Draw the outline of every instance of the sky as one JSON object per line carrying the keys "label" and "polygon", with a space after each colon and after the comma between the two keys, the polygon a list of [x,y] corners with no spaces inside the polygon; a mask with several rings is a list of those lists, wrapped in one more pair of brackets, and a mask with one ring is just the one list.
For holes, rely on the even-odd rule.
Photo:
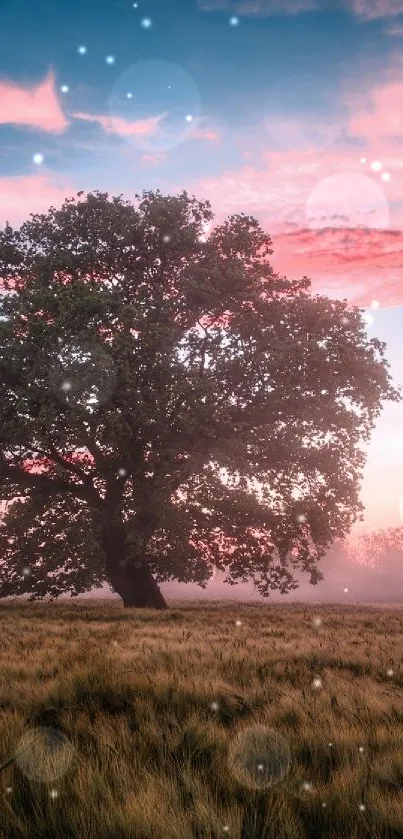
{"label": "sky", "polygon": [[[210,200],[217,224],[234,212],[252,214],[273,238],[273,270],[293,279],[309,276],[312,290],[363,308],[369,335],[387,342],[386,355],[394,385],[403,385],[403,197],[403,0],[169,0],[68,0],[3,0],[0,9],[0,225],[20,226],[33,213],[61,206],[65,198],[97,189],[135,201],[135,193],[159,188],[163,194],[177,194],[185,189],[199,200]],[[369,443],[360,499],[365,507],[364,521],[354,531],[403,526],[403,404],[385,403]]]}

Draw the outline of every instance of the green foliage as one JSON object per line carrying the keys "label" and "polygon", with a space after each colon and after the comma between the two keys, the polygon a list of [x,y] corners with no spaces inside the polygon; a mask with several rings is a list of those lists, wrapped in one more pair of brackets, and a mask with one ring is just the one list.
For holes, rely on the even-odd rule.
{"label": "green foliage", "polygon": [[101,587],[105,579],[102,558],[98,542],[94,537],[91,519],[87,505],[70,494],[53,496],[51,507],[48,500],[39,495],[14,502],[10,508],[5,525],[0,532],[0,540],[2,563],[1,590],[3,596],[28,594],[30,600],[46,596],[57,597],[61,591],[68,591],[74,596],[85,592],[94,587]]}
{"label": "green foliage", "polygon": [[[333,541],[346,535],[362,509],[358,496],[365,455],[359,445],[367,441],[384,399],[399,401],[401,393],[392,387],[382,341],[367,338],[360,311],[342,302],[308,294],[309,278],[291,281],[274,274],[269,263],[271,239],[251,216],[233,215],[203,240],[204,225],[214,218],[209,204],[186,195],[166,196],[145,191],[137,206],[95,191],[81,200],[67,199],[61,209],[33,215],[17,232],[8,225],[0,234],[0,273],[5,291],[0,322],[0,481],[2,499],[21,499],[11,506],[0,527],[0,596],[28,592],[34,597],[84,591],[107,580],[101,534],[113,523],[124,534],[130,556],[141,550],[157,580],[194,581],[205,587],[214,567],[227,571],[228,584],[251,579],[265,596],[274,588],[284,593],[296,587],[294,570],[305,570],[313,584],[322,578],[317,564]],[[218,478],[221,467],[228,471],[228,486]],[[29,576],[21,578],[21,568],[29,565]],[[261,484],[261,495],[253,486],[254,478]]]}

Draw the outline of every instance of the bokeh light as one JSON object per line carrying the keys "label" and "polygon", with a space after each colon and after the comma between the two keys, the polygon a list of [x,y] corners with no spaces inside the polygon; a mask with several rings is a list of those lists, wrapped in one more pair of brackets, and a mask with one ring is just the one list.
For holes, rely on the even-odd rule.
{"label": "bokeh light", "polygon": [[56,362],[53,367],[50,376],[50,384],[55,393],[56,392],[70,404],[74,403],[84,407],[91,405],[104,405],[111,397],[116,387],[117,379],[116,366],[110,354],[100,346],[79,339],[75,341],[68,341],[59,347]]}
{"label": "bokeh light", "polygon": [[260,790],[268,788],[282,781],[289,771],[291,762],[291,753],[287,742],[283,736],[276,731],[263,725],[257,725],[241,729],[236,735],[230,745],[228,755],[228,764],[231,772],[239,783],[251,789]]}
{"label": "bokeh light", "polygon": [[389,209],[387,200],[381,187],[374,179],[360,173],[352,172],[342,172],[328,176],[315,185],[308,197],[306,204],[306,215],[307,225],[312,229],[322,229],[328,227],[350,227],[355,228],[360,226],[369,228],[384,229],[389,226]]}
{"label": "bokeh light", "polygon": [[69,769],[75,753],[75,748],[68,738],[59,730],[49,727],[35,727],[27,730],[19,741],[15,754],[16,763],[25,776],[31,780],[49,783],[63,776]]}
{"label": "bokeh light", "polygon": [[[194,121],[201,114],[201,101],[198,88],[191,75],[177,64],[160,60],[145,60],[132,65],[119,76],[112,88],[108,102],[108,108],[113,127],[123,140],[138,149],[149,152],[165,152],[175,147],[186,140],[193,130]],[[128,100],[127,93],[129,89],[134,96]],[[185,118],[191,114],[191,121]]]}

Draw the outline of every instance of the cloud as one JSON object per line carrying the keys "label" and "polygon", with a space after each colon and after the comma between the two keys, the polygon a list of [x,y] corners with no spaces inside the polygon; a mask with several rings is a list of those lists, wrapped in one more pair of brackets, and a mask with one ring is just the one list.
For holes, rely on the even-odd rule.
{"label": "cloud", "polygon": [[211,142],[215,142],[219,140],[220,136],[218,132],[213,130],[205,129],[196,127],[192,132],[189,137],[189,139],[196,139],[205,140]]}
{"label": "cloud", "polygon": [[[98,123],[106,133],[124,136],[152,136],[157,133],[160,122],[167,116],[167,112],[157,116],[146,118],[142,120],[130,121],[123,118],[103,115],[96,115],[81,112],[71,114],[71,118]],[[217,142],[221,137],[217,131],[203,127],[195,123],[193,128],[187,139],[205,140],[211,142]],[[157,162],[157,158],[155,155],[153,161],[146,159],[152,157],[149,155],[142,156],[146,162]],[[158,157],[158,163],[162,158]]]}
{"label": "cloud", "polygon": [[0,227],[4,228],[6,220],[14,227],[18,227],[25,221],[30,220],[30,213],[38,213],[47,212],[50,206],[61,206],[66,198],[76,195],[78,188],[69,181],[63,181],[49,180],[45,175],[39,174],[34,176],[6,177],[0,178]]}
{"label": "cloud", "polygon": [[319,12],[331,9],[339,10],[343,9],[354,15],[363,22],[386,18],[393,18],[403,13],[403,0],[198,0],[200,11],[209,11],[226,12],[246,17],[267,17],[277,15],[296,15],[315,11]]}
{"label": "cloud", "polygon": [[389,25],[385,28],[385,32],[386,34],[391,36],[402,37],[403,35],[403,22],[397,22]]}
{"label": "cloud", "polygon": [[161,165],[166,159],[166,153],[150,153],[148,154],[143,154],[140,159],[142,164],[148,167]]}
{"label": "cloud", "polygon": [[166,114],[135,121],[129,121],[119,117],[113,117],[102,115],[95,115],[80,112],[71,114],[74,119],[83,120],[100,124],[105,132],[109,134],[117,134],[121,136],[152,135],[156,133],[159,124]]}
{"label": "cloud", "polygon": [[375,86],[368,96],[366,106],[361,106],[356,94],[349,98],[351,108],[356,110],[349,119],[348,129],[351,134],[360,137],[365,137],[368,141],[377,138],[387,137],[391,138],[403,136],[403,113],[402,109],[403,97],[403,81],[397,81]]}
{"label": "cloud", "polygon": [[372,300],[377,300],[382,307],[390,307],[403,305],[403,292],[400,279],[403,261],[403,232],[399,230],[381,230],[353,228],[335,228],[329,227],[322,230],[312,230],[305,228],[272,236],[274,252],[270,260],[274,270],[289,277],[297,278],[306,275],[312,279],[312,292],[317,293],[328,293],[340,299],[346,297],[351,305],[368,307]]}
{"label": "cloud", "polygon": [[267,17],[277,15],[295,15],[320,9],[320,2],[317,0],[234,0],[199,0],[199,7],[201,11],[226,11],[229,13],[245,16]]}
{"label": "cloud", "polygon": [[352,12],[363,21],[368,21],[385,18],[395,17],[403,13],[403,0],[347,0]]}
{"label": "cloud", "polygon": [[[353,305],[368,306],[374,298],[383,306],[403,305],[403,288],[400,277],[403,265],[402,196],[403,166],[396,155],[396,150],[385,137],[381,139],[374,151],[374,156],[383,162],[383,169],[375,173],[370,167],[373,152],[364,165],[360,163],[361,151],[349,145],[324,149],[311,148],[302,150],[264,151],[258,164],[241,166],[237,169],[224,171],[219,177],[202,178],[185,186],[200,198],[211,200],[216,225],[230,214],[243,212],[255,216],[263,229],[271,235],[274,249],[270,262],[276,272],[294,279],[307,275],[312,281],[312,292],[348,299]],[[322,222],[311,224],[308,219],[320,208],[314,196],[326,198]],[[392,174],[388,184],[380,179],[385,170]],[[353,194],[359,181],[360,195]]]}
{"label": "cloud", "polygon": [[1,103],[0,116],[0,124],[7,124],[28,126],[38,130],[54,133],[61,133],[70,125],[60,106],[55,89],[54,73],[50,70],[44,81],[35,87],[27,88],[6,80],[0,81],[0,99]]}

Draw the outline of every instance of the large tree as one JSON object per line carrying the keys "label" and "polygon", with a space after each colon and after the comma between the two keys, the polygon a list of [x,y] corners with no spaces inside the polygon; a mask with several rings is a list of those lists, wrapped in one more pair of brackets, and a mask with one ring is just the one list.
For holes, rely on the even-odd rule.
{"label": "large tree", "polygon": [[263,596],[276,589],[284,593],[298,586],[292,571],[308,571],[312,585],[323,578],[317,563],[335,539],[347,535],[363,508],[357,497],[366,456],[359,443],[367,441],[384,399],[400,401],[400,392],[392,387],[383,354],[386,345],[375,339],[368,340],[359,308],[309,293],[310,279],[291,281],[274,273],[269,262],[271,239],[251,216],[234,215],[205,235],[213,216],[209,202],[198,202],[186,194],[162,196],[158,190],[136,195],[137,206],[98,192],[66,200],[61,209],[34,215],[16,231],[7,223],[0,235],[0,274],[3,290],[0,330],[0,497],[11,503],[0,526],[0,597],[29,593],[30,599],[67,592],[77,594],[108,581],[127,606],[167,606],[157,583],[168,580],[193,581],[205,587],[215,567],[226,572],[228,584],[252,579]]}

